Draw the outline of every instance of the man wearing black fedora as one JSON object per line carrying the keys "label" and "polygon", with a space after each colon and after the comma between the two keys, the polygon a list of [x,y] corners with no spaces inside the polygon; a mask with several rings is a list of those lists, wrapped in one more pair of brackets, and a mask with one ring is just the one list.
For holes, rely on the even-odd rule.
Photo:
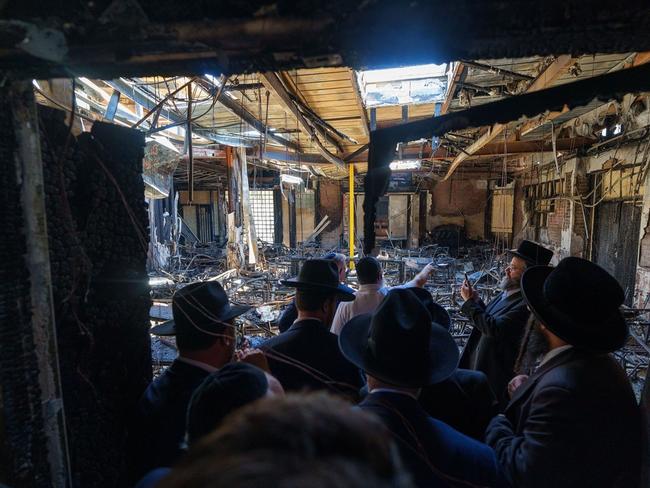
{"label": "man wearing black fedora", "polygon": [[584,259],[571,257],[563,260],[555,267],[532,267],[523,274],[521,286],[525,301],[532,313],[527,333],[528,343],[543,343],[544,347],[536,350],[541,360],[533,374],[516,389],[504,414],[494,418],[487,429],[486,442],[494,448],[507,477],[513,486],[531,488],[551,487],[558,488],[581,487],[600,488],[637,487],[641,468],[642,428],[640,413],[631,387],[623,370],[609,353],[623,346],[628,334],[627,326],[619,308],[624,300],[624,293],[617,281],[602,268]]}
{"label": "man wearing black fedora", "polygon": [[227,296],[220,284],[214,281],[192,283],[178,290],[172,298],[173,319],[153,327],[150,332],[155,335],[176,337],[178,356],[170,366],[150,384],[140,399],[130,439],[131,448],[133,452],[133,478],[138,479],[152,468],[171,466],[183,452],[181,448],[186,429],[186,415],[189,402],[193,392],[210,373],[217,370],[232,360],[235,348],[234,318],[250,310],[249,306],[239,306],[230,304]]}
{"label": "man wearing black fedora", "polygon": [[[457,368],[448,378],[440,382],[423,387],[418,398],[420,404],[430,416],[444,422],[460,432],[483,442],[486,427],[489,422],[498,412],[498,404],[496,398],[489,385],[486,375],[479,371]],[[430,292],[422,288],[407,288],[415,294],[426,307],[434,322],[447,330],[451,328],[451,317],[445,308],[435,302]]]}
{"label": "man wearing black fedora", "polygon": [[503,409],[508,402],[507,385],[514,375],[514,365],[529,314],[521,294],[520,285],[521,276],[528,266],[549,265],[553,252],[531,241],[524,240],[517,249],[507,251],[511,257],[510,264],[506,267],[505,275],[499,286],[503,291],[486,306],[480,299],[477,293],[467,281],[461,287],[461,296],[465,301],[461,308],[461,312],[470,319],[473,329],[461,356],[460,367],[480,371],[486,374],[491,386]]}
{"label": "man wearing black fedora", "polygon": [[444,423],[429,416],[419,404],[417,398],[422,388],[445,380],[456,370],[459,354],[454,340],[446,329],[432,321],[430,313],[415,293],[409,289],[392,289],[374,313],[360,315],[350,320],[343,328],[339,337],[339,345],[346,358],[365,372],[369,393],[359,406],[362,410],[372,413],[381,419],[395,438],[403,461],[411,473],[417,486],[427,487],[458,486],[505,486],[494,452],[486,446],[460,433]]}
{"label": "man wearing black fedora", "polygon": [[286,286],[296,288],[295,302],[298,312],[297,319],[287,331],[265,342],[261,347],[267,357],[271,372],[287,391],[314,390],[326,390],[355,400],[362,383],[359,370],[345,359],[338,348],[337,336],[329,331],[339,301],[354,301],[354,290],[339,283],[339,270],[334,260],[312,259],[304,262],[297,278],[280,281]]}

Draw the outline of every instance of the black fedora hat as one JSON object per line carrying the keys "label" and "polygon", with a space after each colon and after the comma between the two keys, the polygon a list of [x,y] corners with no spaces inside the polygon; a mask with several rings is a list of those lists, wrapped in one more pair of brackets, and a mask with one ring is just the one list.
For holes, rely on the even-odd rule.
{"label": "black fedora hat", "polygon": [[338,297],[343,301],[351,301],[355,299],[354,290],[346,286],[339,283],[339,271],[337,265],[333,260],[323,259],[311,259],[304,262],[297,277],[293,279],[285,280],[280,280],[281,284],[299,289],[319,291],[320,292],[330,292]]}
{"label": "black fedora hat", "polygon": [[609,273],[599,266],[587,260],[575,257],[569,257],[562,260],[556,268],[545,266],[532,267],[523,273],[521,285],[523,296],[534,315],[552,332],[563,340],[574,346],[601,352],[611,352],[623,346],[628,334],[628,328],[620,309],[624,299],[624,293],[620,285]]}
{"label": "black fedora hat", "polygon": [[417,388],[440,382],[449,377],[457,367],[459,356],[458,347],[448,331],[441,326],[432,322],[429,312],[415,293],[410,289],[400,288],[389,291],[373,314],[365,314],[354,317],[343,328],[339,337],[339,347],[347,359],[370,375],[390,384],[398,386]]}
{"label": "black fedora hat", "polygon": [[451,326],[451,317],[446,309],[434,301],[430,292],[423,288],[414,287],[410,287],[409,290],[416,294],[416,295],[425,306],[431,316],[433,322],[449,330]]}
{"label": "black fedora hat", "polygon": [[527,262],[529,265],[538,266],[538,265],[545,266],[549,264],[553,255],[552,251],[536,243],[524,239],[520,244],[517,249],[513,249],[508,251],[509,254],[520,258]]}
{"label": "black fedora hat", "polygon": [[173,319],[154,326],[150,330],[151,334],[162,336],[176,335],[180,330],[193,328],[209,333],[221,330],[223,323],[246,312],[253,307],[247,306],[231,305],[227,295],[220,284],[215,281],[205,281],[192,283],[176,291],[172,299],[172,305]]}

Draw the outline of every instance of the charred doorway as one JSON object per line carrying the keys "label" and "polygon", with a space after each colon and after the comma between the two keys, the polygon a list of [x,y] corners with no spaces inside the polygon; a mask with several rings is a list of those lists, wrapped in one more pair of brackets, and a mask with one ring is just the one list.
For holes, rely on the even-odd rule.
{"label": "charred doorway", "polygon": [[639,240],[641,209],[640,202],[618,200],[600,203],[596,210],[594,232],[593,260],[614,276],[619,282],[625,293],[625,304],[631,305],[634,297],[635,280],[637,263],[637,253]]}

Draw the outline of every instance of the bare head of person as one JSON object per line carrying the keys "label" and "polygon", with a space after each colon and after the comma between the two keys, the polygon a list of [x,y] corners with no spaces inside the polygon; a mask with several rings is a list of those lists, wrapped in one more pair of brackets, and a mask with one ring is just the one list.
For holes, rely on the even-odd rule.
{"label": "bare head of person", "polygon": [[379,262],[376,258],[367,255],[359,260],[356,265],[357,277],[360,284],[380,284],[383,278],[383,274],[381,266]]}
{"label": "bare head of person", "polygon": [[262,486],[285,488],[303,486],[322,488],[334,486],[345,488],[378,487],[411,487],[410,478],[404,473],[393,442],[384,427],[378,420],[340,400],[324,393],[312,393],[262,399],[237,411],[222,422],[221,427],[198,442],[184,459],[161,484],[161,488],[226,488],[252,488]]}

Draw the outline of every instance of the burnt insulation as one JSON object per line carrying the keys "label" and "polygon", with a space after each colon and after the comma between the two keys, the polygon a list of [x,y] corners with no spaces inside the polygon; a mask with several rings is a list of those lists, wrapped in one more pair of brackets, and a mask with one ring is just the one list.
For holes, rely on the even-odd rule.
{"label": "burnt insulation", "polygon": [[19,177],[14,167],[14,154],[17,148],[7,90],[0,90],[0,158],[3,163],[3,169],[0,173],[0,227],[4,236],[0,242],[0,342],[0,482],[22,487],[50,487],[44,426],[40,408],[41,396],[31,320],[31,306],[29,273],[24,259],[26,248]]}
{"label": "burnt insulation", "polygon": [[50,256],[62,384],[74,485],[82,487],[100,487],[123,486],[128,415],[151,378],[150,348],[148,330],[148,316],[150,305],[146,260],[148,232],[148,216],[145,208],[142,169],[144,137],[141,132],[99,122],[94,124],[91,132],[76,138],[70,135],[62,112],[40,107],[40,119]]}

